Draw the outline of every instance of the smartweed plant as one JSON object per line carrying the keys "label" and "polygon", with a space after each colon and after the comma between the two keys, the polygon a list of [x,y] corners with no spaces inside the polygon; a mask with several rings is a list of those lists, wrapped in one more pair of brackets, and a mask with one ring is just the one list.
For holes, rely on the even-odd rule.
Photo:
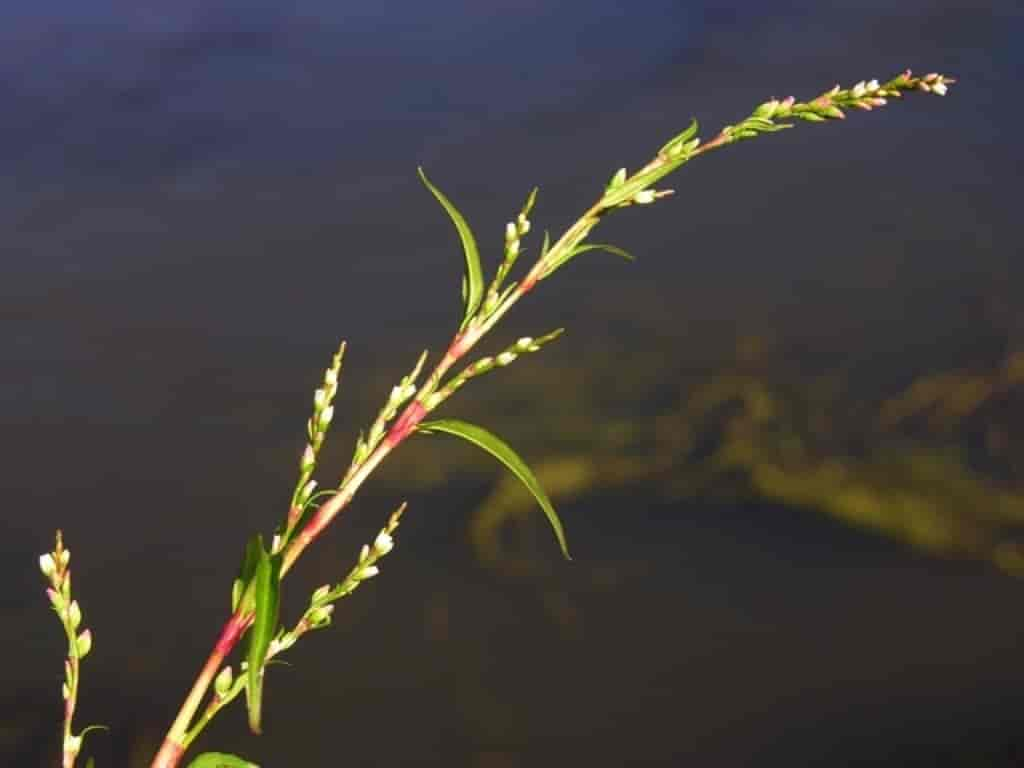
{"label": "smartweed plant", "polygon": [[[560,335],[561,328],[538,337],[525,336],[496,355],[480,357],[451,373],[521,298],[575,257],[597,249],[630,258],[621,248],[587,239],[604,217],[621,208],[650,204],[672,194],[672,190],[656,186],[663,178],[702,154],[734,143],[792,127],[797,120],[815,124],[845,117],[845,109],[873,110],[910,91],[944,95],[953,79],[934,73],[917,78],[908,70],[885,82],[862,81],[845,90],[838,85],[810,101],[800,102],[791,97],[766,101],[738,124],[725,126],[706,143],[699,138],[697,121],[664,144],[649,163],[631,174],[623,167],[613,174],[596,202],[554,242],[545,232],[536,261],[518,280],[511,277],[530,229],[537,188],[530,193],[520,211],[505,227],[502,257],[490,282],[486,282],[476,240],[469,226],[452,202],[420,171],[420,178],[450,217],[461,241],[465,264],[462,284],[463,318],[446,349],[422,381],[428,355],[425,351],[405,377],[393,388],[372,425],[357,438],[352,459],[338,483],[320,491],[313,476],[332,416],[346,344],[336,351],[314,396],[313,413],[307,424],[308,441],[299,461],[298,479],[286,514],[267,545],[259,534],[247,543],[241,568],[231,590],[232,611],[151,764],[153,768],[174,768],[213,717],[244,694],[251,731],[260,733],[264,677],[268,663],[288,652],[307,633],[329,626],[335,604],[379,572],[379,562],[391,552],[405,503],[393,512],[371,544],[362,547],[351,570],[340,582],[315,589],[302,616],[290,627],[282,624],[279,612],[281,583],[305,551],[349,504],[361,486],[388,455],[413,434],[449,434],[471,442],[497,459],[527,487],[547,517],[564,557],[570,557],[564,530],[552,503],[531,470],[506,443],[483,428],[457,419],[427,419],[467,382],[539,350]],[[76,734],[73,724],[83,661],[93,645],[92,631],[83,628],[82,610],[71,590],[70,554],[58,530],[54,549],[40,557],[39,566],[49,583],[48,598],[69,639],[64,678],[63,768],[74,768],[88,728]],[[204,752],[189,763],[192,768],[237,768],[254,764],[234,755]],[[232,665],[228,660],[239,643],[248,637],[246,651]]]}

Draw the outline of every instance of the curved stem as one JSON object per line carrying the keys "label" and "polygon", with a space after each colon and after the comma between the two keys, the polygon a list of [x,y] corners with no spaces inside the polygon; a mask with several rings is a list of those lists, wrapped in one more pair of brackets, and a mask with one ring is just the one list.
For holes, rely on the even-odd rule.
{"label": "curved stem", "polygon": [[150,768],[176,768],[183,754],[188,727],[214,678],[228,655],[253,621],[253,615],[237,612],[228,619],[223,628],[210,655],[201,670],[152,763]]}

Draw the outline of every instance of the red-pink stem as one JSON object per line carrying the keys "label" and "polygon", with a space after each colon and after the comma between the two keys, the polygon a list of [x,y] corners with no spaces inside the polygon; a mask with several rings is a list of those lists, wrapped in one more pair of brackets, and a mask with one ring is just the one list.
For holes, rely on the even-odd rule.
{"label": "red-pink stem", "polygon": [[236,612],[225,624],[210,655],[205,663],[152,763],[150,768],[176,768],[184,753],[184,741],[187,730],[207,690],[227,657],[253,621],[253,615]]}

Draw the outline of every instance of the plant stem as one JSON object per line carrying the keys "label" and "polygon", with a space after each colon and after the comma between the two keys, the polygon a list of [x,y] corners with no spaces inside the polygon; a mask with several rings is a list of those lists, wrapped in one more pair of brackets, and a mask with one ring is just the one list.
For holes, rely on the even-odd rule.
{"label": "plant stem", "polygon": [[206,692],[226,658],[253,620],[252,614],[244,614],[239,611],[232,615],[225,624],[215,644],[214,648],[200,672],[152,763],[150,768],[176,768],[183,754],[187,730]]}

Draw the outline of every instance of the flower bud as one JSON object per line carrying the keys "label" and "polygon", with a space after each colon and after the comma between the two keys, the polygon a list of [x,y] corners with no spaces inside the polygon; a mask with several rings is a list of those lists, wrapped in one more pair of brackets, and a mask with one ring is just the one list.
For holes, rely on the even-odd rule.
{"label": "flower bud", "polygon": [[507,244],[518,238],[518,230],[516,226],[513,222],[509,222],[506,224],[505,235],[505,240]]}
{"label": "flower bud", "polygon": [[633,197],[633,201],[638,204],[649,204],[655,200],[655,192],[652,190],[640,190]]}
{"label": "flower bud", "polygon": [[361,569],[359,573],[357,578],[360,580],[366,580],[371,578],[379,573],[379,568],[375,566],[371,565]]}
{"label": "flower bud", "polygon": [[225,666],[218,674],[214,681],[214,687],[216,694],[220,697],[224,697],[230,690],[233,680],[233,674],[231,666]]}
{"label": "flower bud", "polygon": [[530,230],[531,224],[524,214],[520,213],[517,218],[517,224],[518,234],[521,236],[526,235]]}
{"label": "flower bud", "polygon": [[379,556],[385,555],[391,551],[394,545],[393,539],[387,532],[382,530],[377,536],[374,542],[373,548]]}
{"label": "flower bud", "polygon": [[515,352],[509,351],[505,351],[496,356],[496,361],[499,366],[504,366],[509,364],[515,360],[518,356]]}
{"label": "flower bud", "polygon": [[304,504],[311,496],[317,485],[317,481],[313,480],[309,480],[303,487],[299,495],[299,503]]}
{"label": "flower bud", "polygon": [[941,96],[945,95],[947,92],[947,87],[944,82],[940,81],[935,83],[931,86],[932,92]]}
{"label": "flower bud", "polygon": [[39,557],[39,566],[44,576],[48,578],[52,577],[56,571],[56,563],[52,555],[48,553]]}
{"label": "flower bud", "polygon": [[860,81],[851,88],[851,96],[855,98],[859,98],[863,96],[867,91],[866,83],[864,81]]}
{"label": "flower bud", "polygon": [[328,406],[320,412],[319,419],[319,426],[320,430],[326,429],[329,425],[333,417],[334,410],[333,406]]}
{"label": "flower bud", "polygon": [[329,622],[334,609],[334,605],[327,605],[318,607],[310,611],[308,615],[308,621],[313,628],[318,628],[323,626]]}
{"label": "flower bud", "polygon": [[78,652],[79,658],[83,658],[88,654],[92,647],[92,634],[90,629],[86,629],[77,637],[76,646]]}
{"label": "flower bud", "polygon": [[314,397],[314,407],[316,411],[321,411],[326,404],[327,398],[325,390],[319,387],[315,392]]}
{"label": "flower bud", "polygon": [[303,472],[306,472],[314,467],[316,460],[315,451],[311,445],[307,444],[302,455],[300,462],[300,467]]}
{"label": "flower bud", "polygon": [[317,603],[325,599],[330,591],[330,584],[325,584],[315,590],[311,597],[311,603]]}
{"label": "flower bud", "polygon": [[72,630],[77,629],[81,622],[82,616],[81,610],[77,600],[72,600],[68,607],[67,617]]}

